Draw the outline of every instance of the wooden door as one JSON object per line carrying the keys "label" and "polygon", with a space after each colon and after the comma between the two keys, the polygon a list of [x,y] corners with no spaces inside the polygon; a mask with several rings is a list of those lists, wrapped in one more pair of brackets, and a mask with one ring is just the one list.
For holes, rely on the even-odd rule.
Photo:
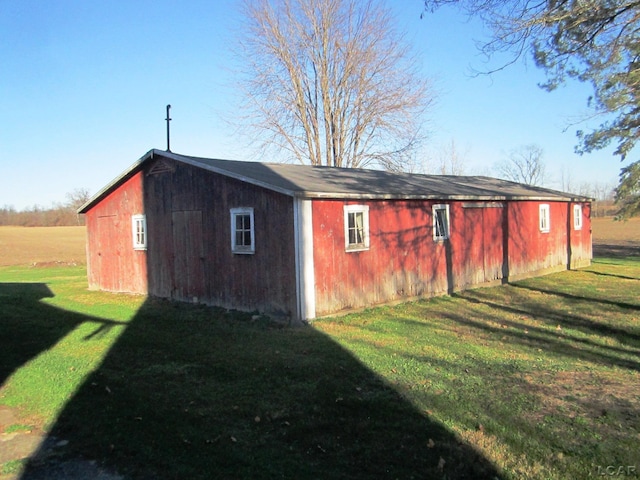
{"label": "wooden door", "polygon": [[463,209],[464,215],[464,231],[461,252],[462,273],[464,280],[460,283],[477,284],[502,278],[503,252],[503,204],[499,202],[478,202],[465,204]]}
{"label": "wooden door", "polygon": [[172,213],[174,264],[174,282],[172,294],[172,298],[183,301],[197,302],[202,299],[205,289],[202,212],[199,210],[191,211],[176,211]]}
{"label": "wooden door", "polygon": [[500,279],[502,276],[504,257],[503,253],[504,243],[503,220],[503,210],[505,207],[500,203],[492,204],[483,209],[483,252],[484,280],[489,281]]}

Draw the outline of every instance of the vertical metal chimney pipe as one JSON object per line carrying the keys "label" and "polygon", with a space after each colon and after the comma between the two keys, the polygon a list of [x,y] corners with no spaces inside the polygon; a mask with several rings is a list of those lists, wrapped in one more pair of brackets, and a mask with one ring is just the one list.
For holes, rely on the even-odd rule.
{"label": "vertical metal chimney pipe", "polygon": [[170,120],[171,122],[170,113],[171,106],[169,103],[166,107],[166,119],[165,119],[167,123],[167,152],[171,152],[170,147]]}

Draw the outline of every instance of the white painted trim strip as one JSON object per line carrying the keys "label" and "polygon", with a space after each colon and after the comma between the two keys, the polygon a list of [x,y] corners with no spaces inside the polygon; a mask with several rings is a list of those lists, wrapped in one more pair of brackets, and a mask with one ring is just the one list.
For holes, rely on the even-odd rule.
{"label": "white painted trim strip", "polygon": [[315,280],[315,276],[313,252],[313,233],[312,210],[312,201],[302,199],[294,198],[294,214],[295,258],[296,283],[297,319],[302,321],[311,320],[316,317]]}

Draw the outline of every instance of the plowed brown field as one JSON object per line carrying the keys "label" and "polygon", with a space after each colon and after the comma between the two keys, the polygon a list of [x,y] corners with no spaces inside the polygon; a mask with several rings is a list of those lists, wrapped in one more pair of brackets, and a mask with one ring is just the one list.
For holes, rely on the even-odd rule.
{"label": "plowed brown field", "polygon": [[[86,236],[86,230],[84,226],[71,227],[26,227],[0,226],[0,266],[15,265],[24,265],[41,266],[57,264],[86,264],[85,244]],[[640,255],[640,218],[634,218],[625,222],[618,222],[609,217],[592,219],[592,226],[594,249],[595,255]]]}
{"label": "plowed brown field", "polygon": [[640,256],[640,218],[633,218],[627,221],[614,221],[612,217],[605,217],[603,218],[592,218],[592,225],[593,246],[594,256]]}
{"label": "plowed brown field", "polygon": [[86,264],[85,242],[86,238],[86,230],[84,226],[62,227],[28,227],[0,226],[0,266],[15,265],[21,265],[42,266],[60,264]]}

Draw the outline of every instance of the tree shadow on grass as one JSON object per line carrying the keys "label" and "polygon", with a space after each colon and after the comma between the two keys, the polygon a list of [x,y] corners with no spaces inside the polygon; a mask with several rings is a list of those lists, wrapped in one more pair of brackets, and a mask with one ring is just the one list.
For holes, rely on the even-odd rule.
{"label": "tree shadow on grass", "polygon": [[630,243],[604,244],[595,242],[593,245],[593,253],[594,257],[612,257],[617,258],[640,257],[640,245]]}
{"label": "tree shadow on grass", "polygon": [[599,276],[617,278],[624,280],[640,280],[640,277],[634,277],[623,275],[609,273],[593,271],[586,271],[586,269],[585,272],[596,276]]}
{"label": "tree shadow on grass", "polygon": [[[417,410],[398,393],[328,337],[310,327],[294,329],[280,328],[264,319],[254,320],[249,316],[203,307],[151,300],[141,308],[102,363],[70,401],[49,435],[69,442],[66,455],[98,460],[103,466],[129,478],[180,479],[189,478],[262,479],[285,478],[338,478],[359,479],[382,478],[498,478],[496,468],[475,450],[458,439],[442,425]],[[48,458],[45,462],[31,461],[21,479],[42,478],[42,471],[51,471],[60,460]]]}
{"label": "tree shadow on grass", "polygon": [[[489,332],[508,336],[510,341],[530,346],[558,352],[568,357],[640,371],[640,363],[637,358],[637,352],[640,352],[640,336],[635,328],[631,326],[625,328],[610,325],[595,318],[570,312],[573,311],[587,311],[589,306],[598,300],[517,285],[512,284],[510,288],[539,291],[569,299],[573,304],[573,308],[559,309],[543,301],[528,302],[516,299],[510,304],[498,303],[487,298],[481,290],[471,291],[456,295],[462,300],[471,304],[487,306],[496,313],[495,318],[488,317],[483,311],[481,318],[474,318],[473,314],[453,316],[456,322],[479,328]],[[604,309],[614,306],[624,310],[637,308],[624,303],[602,301]],[[536,319],[538,326],[526,324],[517,320],[521,315]],[[606,341],[607,337],[622,345],[616,346]],[[503,312],[515,318],[511,321],[499,312]],[[572,330],[580,331],[580,335],[573,334]]]}
{"label": "tree shadow on grass", "polygon": [[566,299],[581,302],[586,302],[598,304],[606,306],[610,306],[633,310],[640,310],[640,304],[635,304],[624,302],[620,302],[603,298],[585,296],[573,294],[555,289],[536,287],[519,283],[510,284],[514,287],[541,293],[553,295],[565,298]]}

